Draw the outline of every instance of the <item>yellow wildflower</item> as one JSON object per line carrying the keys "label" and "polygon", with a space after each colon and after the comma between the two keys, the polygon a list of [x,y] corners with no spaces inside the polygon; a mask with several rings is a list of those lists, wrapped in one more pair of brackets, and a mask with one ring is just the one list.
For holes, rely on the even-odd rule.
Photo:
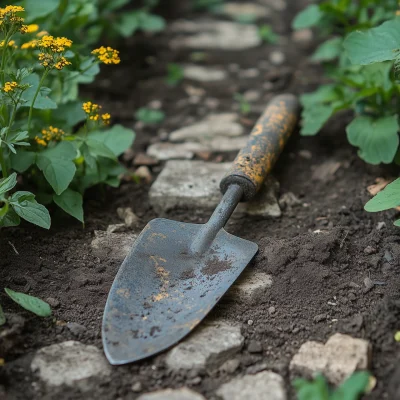
{"label": "yellow wildflower", "polygon": [[42,146],[47,146],[47,144],[51,141],[60,141],[65,133],[62,129],[56,127],[50,126],[47,128],[42,130],[41,133],[41,137],[37,136],[35,138],[36,143],[37,143]]}
{"label": "yellow wildflower", "polygon": [[[14,40],[10,40],[8,43],[8,46],[16,48],[18,47],[15,45],[15,41]],[[0,42],[0,47],[4,47],[5,41],[3,40],[1,41]]]}
{"label": "yellow wildflower", "polygon": [[54,67],[59,70],[60,70],[64,67],[68,65],[71,65],[71,61],[70,63],[65,57],[60,57],[58,61],[55,63]]}
{"label": "yellow wildflower", "polygon": [[87,102],[83,103],[82,108],[87,115],[93,114],[91,115],[98,114],[98,113],[101,108],[101,106],[97,104],[93,103],[89,101],[90,102]]}
{"label": "yellow wildflower", "polygon": [[109,125],[110,124],[110,120],[111,116],[109,113],[104,113],[106,114],[102,114],[101,119],[102,117],[102,121],[105,125]]}
{"label": "yellow wildflower", "polygon": [[39,53],[38,58],[40,62],[45,68],[50,67],[52,67],[54,63],[53,60],[54,62],[52,55],[44,53]]}
{"label": "yellow wildflower", "polygon": [[28,26],[26,25],[22,25],[20,28],[20,33],[23,34],[28,33]]}
{"label": "yellow wildflower", "polygon": [[72,43],[72,41],[71,40],[64,37],[54,37],[50,35],[49,35],[41,37],[43,38],[38,42],[39,47],[40,47],[44,49],[48,49],[55,53],[61,53],[65,51],[67,47],[71,47]]}
{"label": "yellow wildflower", "polygon": [[5,93],[13,92],[17,87],[18,89],[18,83],[14,81],[12,82],[5,82],[5,83],[2,89]]}
{"label": "yellow wildflower", "polygon": [[46,31],[41,31],[37,33],[36,36],[38,37],[42,37],[50,34]]}
{"label": "yellow wildflower", "polygon": [[9,5],[4,8],[0,9],[0,14],[4,14],[11,13],[22,12],[26,10],[21,6],[15,6]]}
{"label": "yellow wildflower", "polygon": [[20,6],[15,6],[9,5],[4,8],[0,8],[0,23],[2,27],[3,32],[14,33],[19,30],[23,33],[25,28],[23,28],[23,18],[16,15],[16,13],[24,11],[24,8]]}
{"label": "yellow wildflower", "polygon": [[25,49],[36,48],[37,46],[37,42],[39,41],[35,40],[33,40],[26,42],[21,45],[21,49]]}
{"label": "yellow wildflower", "polygon": [[35,138],[36,143],[40,145],[45,147],[47,146],[47,142],[46,141],[42,139],[37,136]]}
{"label": "yellow wildflower", "polygon": [[107,64],[119,64],[120,62],[119,53],[120,52],[110,47],[106,47],[102,46],[101,47],[93,50],[92,53],[96,56],[99,61],[104,63]]}
{"label": "yellow wildflower", "polygon": [[27,33],[33,33],[38,31],[39,29],[39,25],[35,24],[31,24],[27,26]]}

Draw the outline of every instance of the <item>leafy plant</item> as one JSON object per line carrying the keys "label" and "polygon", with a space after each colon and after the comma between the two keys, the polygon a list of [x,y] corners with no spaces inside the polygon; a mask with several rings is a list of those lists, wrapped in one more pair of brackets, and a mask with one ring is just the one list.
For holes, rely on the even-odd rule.
{"label": "leafy plant", "polygon": [[180,83],[183,79],[184,75],[183,68],[178,64],[173,63],[169,63],[167,66],[167,75],[166,80],[167,84],[171,86],[175,86]]}
{"label": "leafy plant", "polygon": [[267,43],[274,44],[276,43],[278,39],[278,35],[274,33],[274,32],[271,26],[267,24],[262,24],[258,29],[258,33],[260,37],[263,41]]}
{"label": "leafy plant", "polygon": [[241,114],[246,115],[250,113],[251,111],[251,106],[250,104],[243,95],[239,93],[235,93],[234,98],[234,100],[238,103],[240,112]]}
{"label": "leafy plant", "polygon": [[356,400],[368,390],[370,374],[364,371],[361,372],[356,372],[344,382],[341,386],[334,390],[329,387],[327,381],[322,375],[318,375],[314,380],[310,381],[303,379],[297,379],[292,383],[297,393],[298,400]]}
{"label": "leafy plant", "polygon": [[160,110],[152,109],[144,107],[139,109],[138,109],[136,113],[135,114],[135,118],[147,124],[156,124],[160,123],[164,120],[165,116],[165,113]]}

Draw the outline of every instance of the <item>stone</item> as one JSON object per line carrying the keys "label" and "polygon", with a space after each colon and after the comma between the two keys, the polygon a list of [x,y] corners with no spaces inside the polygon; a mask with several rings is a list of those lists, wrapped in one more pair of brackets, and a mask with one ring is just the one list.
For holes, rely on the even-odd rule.
{"label": "stone", "polygon": [[102,261],[109,259],[122,262],[131,249],[133,244],[137,237],[137,234],[129,233],[112,233],[104,231],[94,231],[95,237],[91,243],[92,252],[96,256]]}
{"label": "stone", "polygon": [[229,301],[233,301],[241,303],[249,302],[250,304],[254,304],[265,296],[267,291],[272,285],[272,276],[263,272],[255,272],[250,269],[244,271],[237,280],[228,291],[222,300]]}
{"label": "stone", "polygon": [[60,305],[60,301],[57,299],[52,297],[48,297],[47,299],[46,297],[46,302],[53,308],[58,308]]}
{"label": "stone", "polygon": [[138,397],[137,400],[206,400],[202,395],[188,388],[184,387],[179,389],[170,389],[160,390],[144,394]]}
{"label": "stone", "polygon": [[123,220],[126,227],[131,229],[138,226],[140,222],[138,217],[133,212],[131,208],[129,207],[125,208],[119,207],[121,208],[117,208],[117,213],[119,217],[119,218]]}
{"label": "stone", "polygon": [[126,232],[127,230],[127,228],[125,224],[124,223],[121,223],[117,224],[111,224],[107,226],[106,233],[119,233]]}
{"label": "stone", "polygon": [[261,342],[255,340],[251,340],[248,345],[247,348],[248,352],[251,353],[260,353],[264,350],[263,349]]}
{"label": "stone", "polygon": [[274,306],[270,306],[268,309],[268,313],[271,315],[272,315],[276,312],[276,308]]}
{"label": "stone", "polygon": [[302,203],[294,193],[290,192],[286,192],[280,197],[279,201],[279,205],[282,209],[286,209],[286,208],[290,209],[293,207],[301,205]]}
{"label": "stone", "polygon": [[208,147],[199,143],[191,142],[184,143],[156,143],[149,146],[147,150],[148,155],[152,156],[158,160],[183,159],[192,159],[197,152],[207,151]]}
{"label": "stone", "polygon": [[131,386],[131,390],[136,393],[140,392],[142,390],[142,386],[141,381],[140,383],[139,381],[135,383]]}
{"label": "stone", "polygon": [[208,325],[204,324],[198,328],[185,340],[169,351],[165,360],[167,365],[170,369],[175,371],[182,370],[207,371],[212,371],[217,369],[226,361],[232,358],[243,347],[244,339],[238,326],[231,326],[224,322],[214,322]]}
{"label": "stone", "polygon": [[364,249],[364,253],[368,255],[375,254],[377,252],[376,248],[372,247],[373,246],[368,246]]}
{"label": "stone", "polygon": [[154,166],[158,164],[158,160],[144,153],[139,153],[134,159],[133,161],[133,165],[136,166],[143,166],[141,165],[150,166]]}
{"label": "stone", "polygon": [[237,359],[232,359],[227,361],[220,367],[220,371],[230,374],[232,374],[238,369],[240,365],[240,361]]}
{"label": "stone", "polygon": [[[155,181],[152,186],[149,193],[149,200],[154,209],[158,214],[162,214],[174,209],[180,209],[184,208],[188,209],[206,211],[213,211],[221,199],[219,184],[221,180],[231,167],[231,163],[217,163],[200,161],[176,160],[169,160],[166,164],[164,168]],[[272,177],[269,177],[261,190],[251,202],[240,204],[232,217],[241,217],[245,215],[251,215],[265,217],[279,217],[281,213],[276,196],[276,192],[279,185]]]}
{"label": "stone", "polygon": [[227,2],[229,3],[223,3],[221,7],[221,13],[231,18],[236,20],[242,18],[245,16],[254,17],[254,19],[258,19],[269,16],[270,12],[268,8],[264,6],[258,4],[252,3],[233,3]]}
{"label": "stone", "polygon": [[200,82],[214,82],[221,81],[227,78],[227,74],[224,70],[215,68],[199,66],[200,65],[183,65],[183,73],[185,78],[188,79]]}
{"label": "stone", "polygon": [[303,29],[295,30],[292,34],[292,41],[296,43],[303,44],[309,44],[313,39],[313,33],[311,29],[307,28]]}
{"label": "stone", "polygon": [[310,378],[317,373],[323,373],[331,383],[338,385],[342,383],[357,370],[364,370],[369,368],[371,357],[371,347],[367,340],[353,338],[348,335],[337,333],[329,338],[325,345],[319,342],[310,341],[303,344],[296,355],[292,359],[289,367],[291,372],[297,374]]}
{"label": "stone", "polygon": [[170,42],[171,47],[176,48],[208,49],[225,50],[231,51],[249,49],[261,45],[262,41],[258,33],[258,26],[251,24],[243,24],[231,22],[210,20],[195,21],[183,20],[178,20],[170,25],[170,28],[173,32],[182,33]]}
{"label": "stone", "polygon": [[134,173],[135,175],[136,176],[143,180],[147,183],[150,183],[153,179],[152,175],[148,167],[143,165],[136,169]]}
{"label": "stone", "polygon": [[283,64],[285,62],[286,58],[283,52],[276,50],[274,51],[272,51],[269,56],[269,59],[271,63],[278,66]]}
{"label": "stone", "polygon": [[72,322],[68,322],[66,326],[73,335],[78,336],[86,332],[86,327],[78,323]]}
{"label": "stone", "polygon": [[311,151],[307,150],[300,150],[298,153],[299,156],[303,158],[308,160],[312,159],[312,155]]}
{"label": "stone", "polygon": [[185,141],[189,141],[187,140],[203,143],[211,140],[217,136],[230,137],[236,137],[244,134],[244,128],[237,122],[237,115],[233,113],[225,113],[221,114],[216,114],[208,116],[205,120],[179,129],[171,133],[169,137],[170,141],[174,142]]}
{"label": "stone", "polygon": [[283,378],[279,375],[270,371],[264,371],[253,375],[244,375],[246,376],[236,378],[224,384],[217,389],[216,393],[224,400],[286,400],[287,398]]}
{"label": "stone", "polygon": [[76,341],[68,341],[46,347],[37,351],[31,363],[31,368],[32,372],[37,373],[40,379],[46,384],[50,386],[58,386],[65,385],[71,387],[77,387],[82,391],[90,390],[93,386],[93,384],[97,385],[107,379],[111,373],[111,368],[103,354],[103,352],[96,347],[91,345],[85,345]]}
{"label": "stone", "polygon": [[314,170],[312,174],[312,179],[321,181],[328,182],[334,179],[334,176],[337,171],[341,166],[341,163],[333,160],[328,160],[318,165],[314,166]]}

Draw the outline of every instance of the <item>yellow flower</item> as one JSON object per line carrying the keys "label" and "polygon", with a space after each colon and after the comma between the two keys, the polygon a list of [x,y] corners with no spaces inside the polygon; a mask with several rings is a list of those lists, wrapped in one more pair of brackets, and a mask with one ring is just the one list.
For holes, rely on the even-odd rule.
{"label": "yellow flower", "polygon": [[104,63],[107,64],[119,64],[120,62],[119,53],[120,52],[110,47],[106,47],[102,46],[101,47],[93,50],[92,53],[96,56],[99,61]]}
{"label": "yellow flower", "polygon": [[39,41],[35,40],[33,40],[26,42],[21,45],[21,49],[25,49],[36,48],[37,46],[37,42]]}
{"label": "yellow flower", "polygon": [[23,34],[28,33],[28,26],[26,25],[22,25],[20,28],[20,33]]}
{"label": "yellow flower", "polygon": [[[10,40],[8,43],[8,46],[16,48],[18,47],[15,45],[15,41],[14,40]],[[4,47],[5,42],[4,41],[3,39],[1,42],[0,40],[0,47]]]}
{"label": "yellow flower", "polygon": [[68,65],[71,65],[71,61],[70,63],[65,57],[60,57],[58,61],[55,63],[54,67],[59,70],[60,70],[64,67]]}
{"label": "yellow flower", "polygon": [[44,49],[48,49],[53,52],[56,53],[61,53],[65,51],[67,47],[71,47],[72,43],[72,41],[71,40],[64,37],[54,37],[50,35],[46,35],[48,36],[43,36],[41,40],[39,41],[38,46]]}
{"label": "yellow flower", "polygon": [[43,146],[47,146],[47,143],[51,141],[60,141],[65,133],[62,129],[56,127],[50,126],[48,128],[44,129],[42,129],[41,133],[41,137],[37,136],[35,137],[35,141],[39,144]]}
{"label": "yellow flower", "polygon": [[36,143],[40,145],[45,147],[47,146],[47,142],[46,141],[42,139],[37,136],[35,138]]}
{"label": "yellow flower", "polygon": [[41,31],[37,33],[36,36],[38,37],[42,37],[50,34],[46,31]]}
{"label": "yellow flower", "polygon": [[105,125],[109,125],[110,124],[110,120],[111,116],[109,113],[104,113],[106,114],[102,114],[101,119],[102,117],[102,120]]}
{"label": "yellow flower", "polygon": [[5,9],[0,9],[0,12],[4,12],[5,15],[7,13],[11,13],[22,12],[26,10],[21,6],[15,6],[9,5],[4,8]]}
{"label": "yellow flower", "polygon": [[39,29],[39,25],[35,24],[31,24],[27,26],[27,33],[33,33],[38,31]]}
{"label": "yellow flower", "polygon": [[109,113],[105,113],[100,115],[100,111],[102,107],[99,105],[89,101],[84,103],[83,102],[82,108],[87,115],[89,120],[96,121],[102,121],[107,126],[110,122],[111,116]]}
{"label": "yellow flower", "polygon": [[93,103],[89,101],[90,102],[87,102],[83,103],[82,108],[86,114],[98,114],[98,113],[101,108],[101,106],[97,104]]}
{"label": "yellow flower", "polygon": [[2,89],[5,93],[13,92],[17,87],[18,89],[18,83],[14,81],[12,82],[5,82],[5,83]]}

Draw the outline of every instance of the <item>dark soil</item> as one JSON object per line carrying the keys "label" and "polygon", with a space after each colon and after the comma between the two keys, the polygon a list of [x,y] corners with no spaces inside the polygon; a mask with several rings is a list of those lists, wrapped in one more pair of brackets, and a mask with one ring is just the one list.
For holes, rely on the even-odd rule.
{"label": "dark soil", "polygon": [[[356,150],[347,143],[344,129],[350,117],[345,114],[334,119],[317,137],[293,136],[273,172],[281,186],[281,194],[292,192],[302,201],[299,205],[287,205],[280,219],[245,218],[232,220],[226,228],[230,232],[259,244],[260,252],[248,268],[255,271],[264,271],[272,275],[274,282],[269,292],[256,304],[221,302],[210,315],[241,323],[246,342],[239,356],[240,366],[234,373],[219,372],[196,379],[192,376],[171,373],[164,365],[164,355],[113,369],[112,377],[89,394],[80,394],[77,388],[46,389],[29,370],[29,361],[36,349],[67,340],[76,340],[101,347],[101,319],[107,295],[120,264],[113,259],[101,261],[92,254],[90,244],[96,229],[105,230],[109,224],[120,222],[116,212],[117,207],[131,207],[141,220],[141,228],[156,215],[148,203],[149,184],[124,181],[119,189],[108,190],[104,195],[95,190],[87,194],[85,227],[60,215],[53,215],[53,227],[49,233],[25,223],[19,228],[0,231],[0,288],[7,287],[47,299],[54,298],[53,319],[41,319],[23,310],[1,293],[0,301],[10,320],[2,329],[14,329],[0,345],[5,364],[0,370],[0,398],[17,399],[134,399],[139,393],[132,392],[132,384],[141,381],[142,393],[160,388],[190,386],[211,399],[216,388],[236,375],[270,369],[284,375],[290,388],[289,362],[301,344],[308,340],[324,341],[336,331],[370,340],[373,349],[372,372],[377,379],[377,387],[366,399],[399,399],[399,371],[396,367],[400,360],[398,345],[392,336],[400,327],[400,283],[398,278],[400,265],[400,231],[392,226],[395,211],[376,214],[365,213],[363,206],[369,198],[366,188],[379,176],[390,177],[390,171],[367,165],[357,157]],[[241,69],[258,68],[261,74],[254,78],[242,78],[235,72],[230,73],[230,80],[215,84],[183,83],[174,88],[167,87],[164,81],[167,62],[189,62],[190,52],[169,50],[168,44],[173,34],[167,32],[153,38],[138,35],[125,43],[121,50],[123,61],[121,65],[105,72],[96,85],[84,90],[114,116],[114,122],[134,127],[133,111],[153,100],[160,100],[168,118],[159,126],[143,126],[136,124],[137,139],[133,149],[136,154],[144,151],[149,144],[164,138],[164,133],[198,120],[211,112],[230,112],[234,106],[233,93],[252,89],[261,93],[261,98],[242,122],[248,129],[254,123],[261,108],[275,93],[290,92],[300,94],[311,90],[322,81],[320,68],[306,61],[314,45],[300,45],[291,41],[290,22],[294,14],[304,6],[304,2],[291,0],[285,12],[276,12],[267,20],[283,38],[282,43],[240,52],[207,51],[206,65],[219,65],[233,72],[232,63]],[[205,222],[208,216],[196,210],[174,210],[167,217],[188,222]],[[288,59],[283,66],[264,68],[262,63],[273,49],[281,49]],[[188,85],[204,88],[205,94],[200,104],[180,103],[179,99],[188,99]],[[208,16],[168,7],[170,18],[180,14],[191,19]],[[77,322],[87,329],[77,337],[65,326],[65,322]],[[248,352],[248,345],[256,341],[262,343],[262,353]],[[211,160],[233,160],[234,154],[212,154]],[[210,110],[205,101],[208,97],[220,100],[216,110]],[[162,165],[151,168],[155,178]],[[333,174],[327,163],[337,163]],[[378,231],[377,222],[385,222],[386,226]],[[264,82],[272,82],[268,90],[263,87]],[[304,150],[310,151],[311,157],[304,157]]]}

